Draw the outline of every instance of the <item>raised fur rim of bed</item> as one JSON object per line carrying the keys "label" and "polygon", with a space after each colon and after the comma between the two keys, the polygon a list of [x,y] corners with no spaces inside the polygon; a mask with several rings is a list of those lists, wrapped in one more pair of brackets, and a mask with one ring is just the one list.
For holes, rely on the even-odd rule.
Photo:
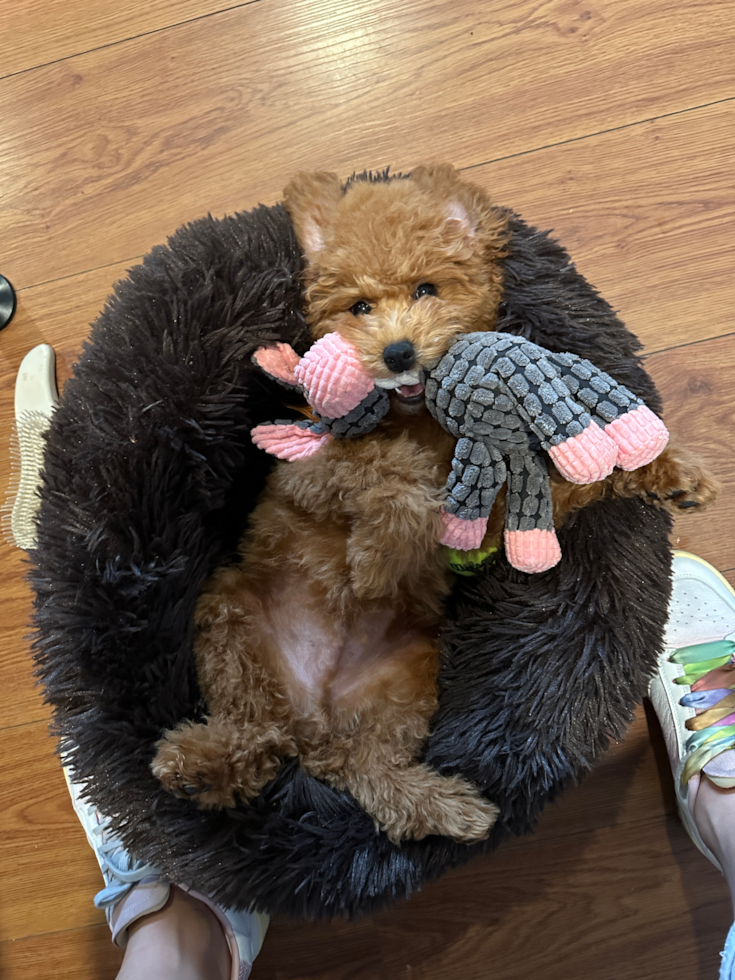
{"label": "raised fur rim of bed", "polygon": [[[444,633],[440,704],[425,755],[442,772],[459,772],[482,787],[502,810],[489,842],[468,847],[439,837],[394,846],[352,799],[308,777],[292,759],[253,804],[224,812],[204,812],[165,793],[148,768],[162,730],[204,712],[192,655],[192,611],[202,585],[214,567],[229,558],[271,462],[251,444],[248,432],[255,423],[282,415],[282,392],[251,365],[250,353],[266,340],[284,340],[301,352],[310,344],[300,312],[300,253],[285,209],[261,207],[220,221],[208,217],[181,229],[121,280],[95,325],[50,426],[31,582],[35,590],[35,655],[47,698],[53,706],[60,749],[130,850],[176,881],[186,882],[228,906],[248,906],[306,917],[352,916],[385,907],[444,871],[531,829],[545,804],[586,773],[609,740],[621,736],[646,688],[662,641],[670,584],[669,517],[637,500],[606,500],[573,514],[559,533],[563,556],[558,566],[541,575],[526,577],[498,558],[473,579],[458,578]],[[569,350],[591,359],[660,412],[660,398],[636,356],[640,345],[578,272],[561,246],[513,215],[509,254],[504,261],[505,297],[497,327],[558,351]]]}

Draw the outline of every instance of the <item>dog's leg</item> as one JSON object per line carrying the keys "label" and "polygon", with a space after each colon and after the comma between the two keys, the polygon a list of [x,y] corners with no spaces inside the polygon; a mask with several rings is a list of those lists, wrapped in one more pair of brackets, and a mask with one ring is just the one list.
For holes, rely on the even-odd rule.
{"label": "dog's leg", "polygon": [[614,494],[623,496],[644,495],[650,502],[675,514],[691,509],[702,510],[716,499],[720,485],[703,460],[695,453],[681,445],[672,437],[663,452],[649,464],[631,472],[626,472],[616,469],[610,478]]}
{"label": "dog's leg", "polygon": [[166,790],[176,796],[191,799],[201,810],[234,806],[238,798],[246,802],[258,795],[264,786],[274,778],[286,756],[296,754],[293,742],[276,727],[269,728],[252,726],[237,727],[221,720],[210,718],[207,723],[185,722],[167,732],[156,744],[157,753],[150,767]]}
{"label": "dog's leg", "polygon": [[302,768],[333,786],[348,791],[394,842],[436,834],[462,841],[486,839],[499,812],[471,783],[456,775],[444,776],[416,761],[429,732],[429,721],[436,707],[436,677],[438,658],[434,643],[413,640],[401,649],[397,646],[392,660],[358,677],[359,683],[356,687],[349,676],[343,679],[343,693],[337,680],[333,719],[323,739],[300,744]]}
{"label": "dog's leg", "polygon": [[461,842],[479,841],[487,838],[498,814],[497,807],[483,797],[473,785],[459,776],[443,776],[412,759],[394,743],[367,733],[351,739],[349,747],[341,753],[339,739],[333,739],[328,757],[320,760],[311,756],[302,757],[302,766],[311,774],[338,789],[347,790],[394,843],[412,839],[417,840],[434,834],[451,838]]}
{"label": "dog's leg", "polygon": [[266,641],[259,626],[263,618],[262,603],[255,593],[249,574],[239,565],[218,570],[207,584],[195,611],[195,646],[199,680],[208,705],[209,716],[204,723],[185,722],[166,732],[158,743],[151,769],[166,789],[175,795],[188,797],[202,809],[233,806],[237,798],[247,801],[255,796],[275,775],[286,756],[297,754],[276,678],[262,664]]}
{"label": "dog's leg", "polygon": [[716,499],[720,485],[700,456],[679,444],[672,435],[667,448],[652,462],[634,471],[624,471],[617,468],[603,481],[585,485],[575,485],[564,480],[555,474],[552,479],[552,492],[555,526],[560,526],[567,514],[595,501],[608,497],[641,497],[650,504],[676,514],[689,510],[702,511]]}

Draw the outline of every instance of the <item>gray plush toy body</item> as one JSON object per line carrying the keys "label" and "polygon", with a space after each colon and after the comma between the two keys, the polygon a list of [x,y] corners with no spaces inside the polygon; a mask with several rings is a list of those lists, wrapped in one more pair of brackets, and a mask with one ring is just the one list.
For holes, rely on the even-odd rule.
{"label": "gray plush toy body", "polygon": [[[489,514],[501,487],[506,483],[505,551],[512,565],[528,572],[543,571],[557,563],[561,554],[553,523],[553,508],[545,453],[549,455],[563,477],[577,483],[590,483],[608,476],[615,465],[630,470],[653,460],[669,441],[667,429],[639,398],[589,361],[571,353],[554,353],[514,335],[495,332],[462,334],[425,378],[426,405],[441,426],[458,439],[447,484],[442,543],[463,551],[481,547]],[[255,355],[256,362],[283,383],[301,387],[321,421],[267,424],[252,430],[255,443],[280,458],[293,459],[313,453],[329,438],[362,434],[375,427],[388,409],[388,397],[361,368],[355,354],[338,335],[330,335],[315,344],[301,362],[291,351],[289,365],[280,366],[284,351],[274,355],[273,348]],[[343,375],[341,358],[350,363]]]}

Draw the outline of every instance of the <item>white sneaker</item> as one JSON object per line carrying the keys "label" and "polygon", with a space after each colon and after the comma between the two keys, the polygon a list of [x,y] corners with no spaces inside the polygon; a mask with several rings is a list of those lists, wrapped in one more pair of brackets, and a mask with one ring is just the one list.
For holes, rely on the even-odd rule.
{"label": "white sneaker", "polygon": [[[172,884],[151,866],[135,860],[116,837],[109,830],[109,820],[83,798],[83,788],[74,781],[72,772],[66,767],[64,772],[73,805],[97,859],[105,881],[105,887],[95,896],[94,904],[105,911],[114,944],[123,948],[127,945],[129,928],[137,919],[161,909],[167,902]],[[208,897],[182,884],[173,884],[210,907],[222,926],[227,940],[232,962],[230,980],[248,980],[253,963],[261,948],[270,918],[262,913],[221,909]]]}
{"label": "white sneaker", "polygon": [[710,780],[726,788],[735,787],[735,591],[718,571],[702,559],[684,552],[674,552],[673,586],[664,641],[664,651],[659,660],[658,672],[651,681],[649,695],[661,725],[673,772],[678,810],[685,827],[697,847],[722,872],[720,864],[702,840],[691,815],[687,801],[689,778],[702,770]]}

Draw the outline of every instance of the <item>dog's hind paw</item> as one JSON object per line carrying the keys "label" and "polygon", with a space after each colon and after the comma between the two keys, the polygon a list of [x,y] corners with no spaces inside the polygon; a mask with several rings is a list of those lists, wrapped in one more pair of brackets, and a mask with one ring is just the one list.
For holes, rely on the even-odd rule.
{"label": "dog's hind paw", "polygon": [[235,729],[213,724],[185,722],[166,733],[156,744],[156,754],[151,764],[152,771],[167,791],[180,798],[189,799],[201,809],[218,809],[235,806],[237,800],[247,801],[257,796],[261,789],[275,776],[286,754],[293,754],[290,740],[273,731],[260,738],[253,732],[253,745],[243,743]]}
{"label": "dog's hind paw", "polygon": [[213,744],[206,725],[187,723],[173,730],[168,731],[156,745],[157,752],[151,764],[152,771],[167,791],[177,797],[192,800],[200,809],[213,809],[234,806],[238,782],[233,768],[225,753],[217,752],[218,746]]}
{"label": "dog's hind paw", "polygon": [[497,806],[482,796],[472,784],[457,776],[441,777],[437,776],[434,792],[409,810],[403,810],[394,821],[386,821],[381,825],[391,840],[395,843],[411,839],[418,840],[430,835],[444,836],[463,843],[470,843],[487,839],[499,813]]}

